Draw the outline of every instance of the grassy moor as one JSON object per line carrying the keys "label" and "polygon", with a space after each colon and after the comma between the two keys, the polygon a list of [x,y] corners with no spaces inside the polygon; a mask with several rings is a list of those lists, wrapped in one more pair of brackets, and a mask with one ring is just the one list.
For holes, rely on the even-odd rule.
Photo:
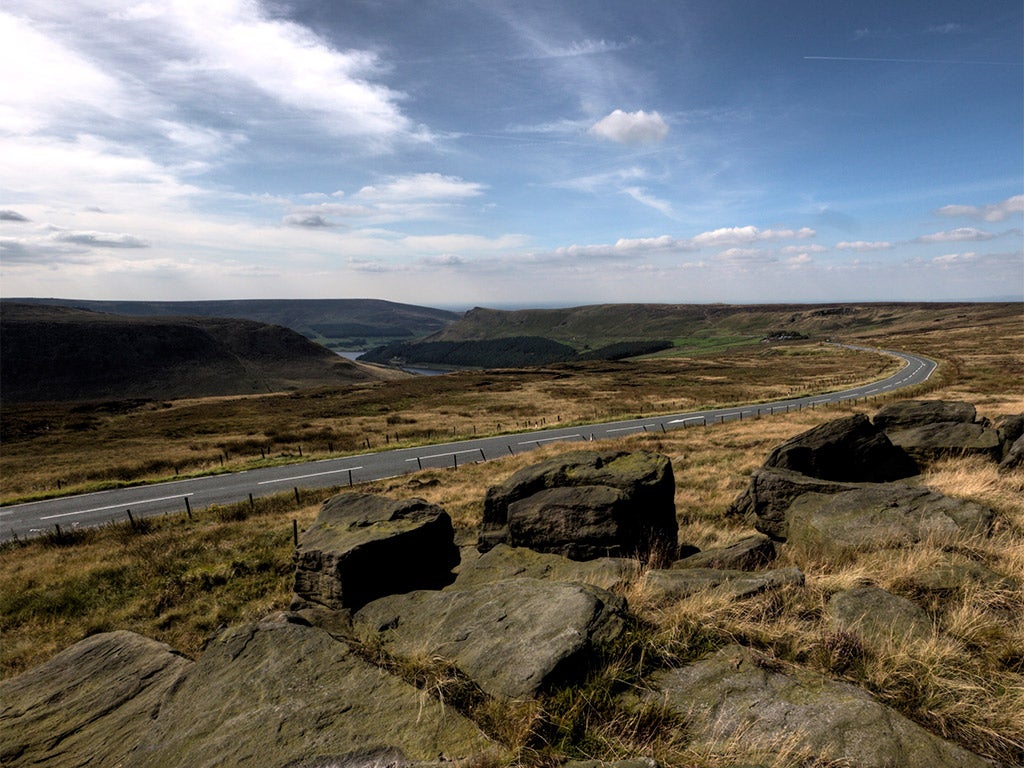
{"label": "grassy moor", "polygon": [[[910,397],[973,402],[982,418],[1024,412],[1024,317],[1021,304],[966,305],[856,305],[828,315],[813,307],[765,308],[606,308],[615,320],[603,324],[598,309],[510,313],[498,325],[521,318],[517,331],[533,334],[593,347],[625,339],[615,328],[635,327],[635,338],[676,338],[675,348],[640,359],[564,363],[536,368],[487,370],[245,396],[3,404],[3,499],[12,502],[68,491],[289,461],[304,459],[551,425],[678,411],[828,391],[883,377],[898,366],[891,357],[824,344],[825,339],[924,354],[940,364],[927,386],[881,399],[607,441],[607,446],[662,453],[671,459],[680,541],[705,549],[731,543],[752,532],[749,523],[727,511],[773,446],[824,421],[854,413],[872,414],[888,401]],[[620,589],[638,620],[618,646],[607,650],[584,685],[546,692],[533,702],[500,702],[468,690],[439,659],[404,665],[368,644],[362,653],[468,716],[522,765],[555,765],[567,758],[612,760],[644,754],[668,765],[721,767],[751,764],[752,745],[736,737],[711,745],[689,741],[679,719],[661,708],[635,705],[655,672],[686,663],[734,642],[757,651],[777,669],[808,669],[856,685],[933,733],[1009,766],[1024,759],[1024,475],[979,460],[950,457],[930,463],[914,483],[986,505],[997,515],[991,533],[951,545],[940,541],[840,557],[782,550],[774,568],[799,564],[807,584],[734,600],[706,592],[666,603],[648,594],[642,572]],[[0,551],[0,673],[9,678],[91,634],[131,628],[197,658],[216,629],[288,607],[292,588],[292,526],[309,527],[328,492],[305,492],[298,504],[292,495],[176,516],[9,544]],[[459,545],[474,544],[486,489],[533,462],[576,446],[550,445],[531,453],[445,470],[428,470],[363,486],[359,489],[396,498],[419,497],[442,506],[452,517]],[[910,642],[867,644],[830,626],[825,605],[840,590],[871,585],[917,601],[926,609],[930,629]],[[981,568],[993,578],[953,582],[941,592],[920,593],[914,574],[954,561]],[[824,767],[792,744],[759,745],[757,765]],[[665,316],[698,314],[701,333],[684,339]],[[788,326],[808,339],[761,344],[760,339]],[[503,314],[474,310],[461,324]]]}

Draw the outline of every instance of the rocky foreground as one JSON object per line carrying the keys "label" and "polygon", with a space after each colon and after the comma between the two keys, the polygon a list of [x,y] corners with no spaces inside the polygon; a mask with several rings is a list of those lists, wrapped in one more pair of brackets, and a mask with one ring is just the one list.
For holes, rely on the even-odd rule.
{"label": "rocky foreground", "polygon": [[[270,768],[503,764],[516,759],[512,748],[429,688],[411,684],[416,669],[444,667],[480,700],[510,708],[563,686],[579,685],[603,655],[638,625],[624,595],[640,593],[649,604],[666,605],[699,593],[738,601],[766,591],[804,589],[800,567],[773,567],[780,550],[833,557],[985,536],[994,522],[991,509],[914,485],[921,464],[939,456],[980,454],[1015,472],[1024,460],[1024,416],[1007,417],[995,425],[978,421],[970,404],[919,401],[886,406],[872,420],[860,415],[825,423],[775,448],[731,508],[755,529],[729,546],[699,552],[678,540],[671,464],[664,455],[581,450],[528,467],[487,492],[477,548],[459,550],[446,510],[425,502],[346,492],[327,501],[296,547],[294,599],[289,610],[219,634],[196,662],[151,639],[123,630],[90,637],[26,673],[0,683],[0,764],[7,766],[266,766]],[[655,707],[698,748],[734,739],[746,742],[768,763],[783,750],[842,766],[989,766],[993,763],[923,728],[856,686],[770,659],[736,644],[718,647],[687,664],[665,664],[622,698],[622,707]],[[825,610],[831,627],[862,644],[908,641],[934,631],[926,611],[912,600],[866,585],[833,593]],[[922,591],[965,579],[987,584],[1000,578],[978,564],[951,557],[949,563],[918,574]]]}

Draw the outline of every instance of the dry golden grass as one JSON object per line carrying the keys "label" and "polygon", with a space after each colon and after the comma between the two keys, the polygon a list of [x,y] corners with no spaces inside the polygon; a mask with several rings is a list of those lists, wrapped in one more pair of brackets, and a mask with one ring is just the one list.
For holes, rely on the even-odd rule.
{"label": "dry golden grass", "polygon": [[[1024,758],[1024,472],[1001,474],[981,460],[948,459],[930,466],[919,482],[951,495],[974,499],[998,512],[993,535],[955,543],[930,542],[909,549],[859,554],[840,563],[824,559],[796,560],[784,548],[775,566],[798,565],[807,585],[733,601],[710,593],[658,604],[645,593],[642,573],[623,590],[639,622],[622,648],[610,650],[587,682],[516,710],[474,694],[442,663],[433,659],[401,672],[432,696],[467,710],[525,765],[551,765],[566,756],[610,759],[648,755],[672,766],[814,765],[792,742],[754,745],[735,735],[710,745],[689,744],[684,725],[658,709],[632,710],[608,693],[628,691],[656,668],[689,662],[722,643],[741,642],[775,658],[856,683],[928,728],[982,754],[1013,764]],[[291,588],[291,520],[305,528],[316,515],[315,503],[296,510],[293,498],[281,497],[247,516],[244,509],[196,510],[194,522],[169,517],[132,532],[127,526],[83,534],[78,544],[61,546],[42,540],[0,550],[0,675],[14,674],[93,632],[117,628],[136,630],[196,656],[215,628],[288,606]],[[481,413],[509,428],[519,421],[565,420],[610,412],[610,395],[619,387],[631,409],[683,410],[692,377],[715,378],[711,369],[690,370],[691,378],[660,367],[668,381],[632,389],[607,371],[547,372],[525,375],[515,388],[505,374],[461,374],[480,394],[456,406],[453,391],[443,386],[429,406],[406,391],[385,410],[365,392],[359,408],[350,401],[345,419],[333,394],[163,406],[152,403],[125,414],[94,414],[96,434],[132,452],[131,435],[171,413],[162,429],[209,419],[209,433],[172,440],[168,451],[241,439],[262,420],[278,414],[296,434],[330,428],[339,435],[342,421],[400,433],[426,428],[484,432]],[[600,447],[653,450],[671,457],[681,540],[704,548],[728,543],[751,531],[748,522],[724,514],[772,446],[823,421],[854,412],[872,412],[882,401],[604,441]],[[1017,323],[989,321],[944,334],[912,328],[903,336],[870,339],[873,344],[931,354],[943,364],[926,396],[973,401],[984,418],[1024,411],[1024,330]],[[473,543],[486,489],[527,464],[577,446],[551,444],[535,452],[450,470],[431,470],[362,486],[363,491],[425,498],[448,509],[462,544]],[[901,643],[875,642],[830,628],[825,606],[833,593],[869,583],[916,601],[928,612],[935,630],[926,637]],[[951,563],[971,563],[994,575],[992,584],[967,579],[940,593],[920,589],[917,574]],[[708,401],[734,403],[780,370],[766,365],[736,390]],[[21,467],[22,493],[52,481],[53,475],[31,475],[20,449],[6,466]],[[813,389],[809,371],[786,359],[789,387]],[[863,379],[878,375],[882,361],[857,356],[874,367],[856,373]],[[720,366],[735,369],[767,360],[740,357]],[[66,431],[54,444],[82,448]],[[480,403],[505,400],[499,411],[486,412]],[[83,476],[102,477],[101,467],[82,472]]]}

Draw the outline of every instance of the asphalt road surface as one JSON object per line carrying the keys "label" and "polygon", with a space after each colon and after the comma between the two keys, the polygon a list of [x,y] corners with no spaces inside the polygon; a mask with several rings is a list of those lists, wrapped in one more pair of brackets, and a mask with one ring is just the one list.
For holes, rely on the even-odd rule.
{"label": "asphalt road surface", "polygon": [[184,514],[216,504],[229,504],[297,489],[345,486],[406,474],[421,469],[459,466],[464,463],[485,461],[534,449],[551,442],[589,442],[641,432],[658,432],[786,412],[882,395],[926,381],[936,368],[936,362],[917,355],[875,349],[906,361],[902,369],[888,378],[845,391],[773,402],[582,426],[567,427],[380,452],[125,488],[0,507],[0,541],[29,537],[55,531],[58,525],[63,531],[127,520],[129,511],[134,518],[170,514]]}

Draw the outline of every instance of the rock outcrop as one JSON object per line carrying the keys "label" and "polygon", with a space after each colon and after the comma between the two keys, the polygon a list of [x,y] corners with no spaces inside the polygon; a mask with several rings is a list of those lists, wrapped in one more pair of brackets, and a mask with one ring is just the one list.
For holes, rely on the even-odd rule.
{"label": "rock outcrop", "polygon": [[924,610],[912,601],[872,586],[865,586],[837,592],[828,600],[827,613],[830,625],[835,629],[857,634],[871,645],[879,646],[890,645],[898,646],[911,639],[928,637],[932,630],[932,624]]}
{"label": "rock outcrop", "polygon": [[563,556],[536,552],[530,549],[499,544],[492,549],[475,557],[464,556],[456,581],[449,589],[462,588],[515,578],[528,578],[587,584],[609,590],[622,587],[638,575],[640,569],[637,560],[625,558],[600,558],[583,562],[571,560]]}
{"label": "rock outcrop", "polygon": [[787,673],[773,669],[771,663],[741,646],[727,646],[706,659],[683,668],[656,674],[649,701],[663,704],[686,720],[688,732],[694,736],[695,744],[712,744],[731,737],[742,738],[754,761],[774,755],[780,746],[790,742],[811,756],[866,768],[990,768],[988,761],[934,735],[893,710],[876,702],[866,691],[849,684],[832,681],[814,673],[796,670]]}
{"label": "rock outcrop", "polygon": [[266,622],[229,629],[214,640],[197,663],[184,675],[164,702],[156,719],[143,729],[144,736],[125,762],[126,768],[223,768],[259,765],[274,768],[297,765],[314,756],[350,755],[355,750],[396,750],[411,760],[466,757],[500,751],[476,726],[449,707],[422,695],[419,690],[358,657],[348,644],[337,641],[321,630],[295,623]]}
{"label": "rock outcrop", "polygon": [[711,548],[688,556],[672,564],[672,569],[704,568],[728,569],[746,571],[762,568],[772,562],[776,556],[776,548],[774,543],[767,535],[755,534],[743,538],[727,546]]}
{"label": "rock outcrop", "polygon": [[302,534],[295,556],[294,608],[319,605],[333,610],[356,609],[381,596],[421,589],[439,589],[453,580],[452,570],[460,559],[450,518],[442,508],[419,499],[395,500],[373,494],[343,493],[324,502],[314,524]]}
{"label": "rock outcrop", "polygon": [[925,463],[949,455],[982,455],[997,461],[1002,458],[1004,440],[999,431],[984,421],[978,422],[975,406],[970,403],[955,401],[903,401],[883,406],[874,417],[873,423],[885,432],[892,442],[903,449],[918,462]]}
{"label": "rock outcrop", "polygon": [[383,598],[367,605],[353,616],[356,630],[368,638],[376,638],[387,652],[401,658],[416,660],[436,656],[447,659],[486,693],[507,699],[529,698],[554,684],[570,682],[586,670],[595,647],[616,640],[626,628],[627,610],[625,600],[599,588],[583,585],[521,578],[440,592],[423,591]]}
{"label": "rock outcrop", "polygon": [[501,485],[489,488],[485,498],[478,548],[483,552],[500,543],[585,560],[611,556],[639,557],[646,560],[652,555],[673,558],[677,548],[678,525],[675,517],[673,472],[667,457],[645,452],[597,451],[580,451],[567,453],[522,469]]}
{"label": "rock outcrop", "polygon": [[992,510],[973,502],[953,498],[922,488],[890,483],[863,487],[834,494],[806,493],[794,500],[787,511],[788,531],[787,544],[805,552],[812,552],[825,557],[842,557],[859,551],[903,547],[923,541],[950,542],[987,532],[994,518]]}
{"label": "rock outcrop", "polygon": [[194,664],[163,644],[126,630],[91,636],[62,651],[47,662],[10,679],[0,681],[0,764],[9,768],[46,765],[54,766],[121,765],[146,731],[145,725],[160,709],[162,701]]}
{"label": "rock outcrop", "polygon": [[903,450],[893,445],[882,430],[876,426],[862,413],[827,422],[792,438],[772,450],[764,462],[765,467],[788,470],[823,480],[846,482],[886,482],[916,475],[919,469]]}
{"label": "rock outcrop", "polygon": [[789,567],[773,570],[756,572],[707,568],[697,568],[654,570],[649,571],[643,586],[649,599],[655,602],[681,599],[700,592],[707,592],[735,599],[750,597],[765,591],[787,587],[799,587],[804,585],[804,575],[797,567]]}

